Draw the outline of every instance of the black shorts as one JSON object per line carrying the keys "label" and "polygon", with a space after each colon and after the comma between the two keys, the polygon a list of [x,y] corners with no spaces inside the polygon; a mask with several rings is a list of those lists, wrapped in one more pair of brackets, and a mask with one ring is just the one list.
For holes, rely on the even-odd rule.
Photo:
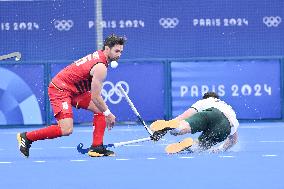
{"label": "black shorts", "polygon": [[185,120],[189,123],[189,124],[191,128],[191,133],[193,134],[197,132],[202,132],[200,136],[198,137],[199,143],[202,147],[207,148],[209,148],[214,145],[225,140],[228,136],[230,134],[231,128],[230,123],[226,116],[219,110],[215,108],[210,108],[200,112],[199,112],[195,114],[191,117]]}

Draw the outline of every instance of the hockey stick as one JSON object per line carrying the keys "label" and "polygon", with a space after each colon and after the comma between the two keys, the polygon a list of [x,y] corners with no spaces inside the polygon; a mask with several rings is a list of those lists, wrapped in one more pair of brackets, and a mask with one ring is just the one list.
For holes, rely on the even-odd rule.
{"label": "hockey stick", "polygon": [[19,52],[14,52],[9,54],[3,55],[0,56],[0,61],[3,60],[10,59],[11,58],[15,58],[16,61],[19,61],[21,58],[21,53]]}
{"label": "hockey stick", "polygon": [[[138,118],[141,123],[142,123],[144,127],[150,135],[150,137],[139,139],[123,142],[116,143],[105,145],[103,146],[107,148],[110,147],[117,147],[140,142],[148,141],[152,140],[157,141],[163,136],[167,133],[163,131],[159,132],[156,131],[154,135],[153,134],[153,133],[146,124],[135,107],[133,103],[130,99],[127,94],[124,90],[121,85],[118,85],[118,88],[126,99],[126,100],[135,114]],[[77,151],[80,153],[84,154],[88,152],[89,150],[89,148],[83,148],[83,144],[81,142],[77,147]]]}
{"label": "hockey stick", "polygon": [[142,123],[144,127],[150,135],[150,138],[155,141],[157,141],[161,139],[167,132],[167,130],[155,131],[154,134],[146,124],[135,107],[133,103],[130,99],[126,92],[125,92],[123,88],[119,83],[118,88],[123,95],[133,111],[138,118],[141,123]]}
{"label": "hockey stick", "polygon": [[[105,148],[112,147],[114,148],[127,145],[136,143],[148,141],[153,140],[149,137],[145,138],[143,138],[129,141],[114,143],[112,144],[104,145]],[[77,147],[77,151],[82,154],[84,154],[88,153],[89,149],[90,148],[83,148],[84,145],[81,142]]]}
{"label": "hockey stick", "polygon": [[134,113],[142,124],[143,124],[144,127],[150,135],[151,137],[153,134],[153,133],[146,124],[145,121],[144,121],[135,107],[133,103],[130,99],[127,94],[124,90],[121,85],[118,85],[118,88],[123,95],[130,106]]}

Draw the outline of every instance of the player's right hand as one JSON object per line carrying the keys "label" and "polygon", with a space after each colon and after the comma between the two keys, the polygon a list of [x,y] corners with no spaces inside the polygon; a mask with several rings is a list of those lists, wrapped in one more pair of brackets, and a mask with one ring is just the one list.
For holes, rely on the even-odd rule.
{"label": "player's right hand", "polygon": [[111,113],[110,115],[106,116],[106,123],[108,130],[111,130],[113,127],[114,126],[116,117]]}

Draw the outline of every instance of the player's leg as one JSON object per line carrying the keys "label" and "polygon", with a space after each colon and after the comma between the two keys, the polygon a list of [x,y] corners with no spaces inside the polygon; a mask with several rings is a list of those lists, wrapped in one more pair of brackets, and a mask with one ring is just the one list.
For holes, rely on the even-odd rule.
{"label": "player's leg", "polygon": [[[202,132],[197,141],[200,150],[205,150],[210,148],[214,145],[226,139],[230,132],[230,124],[228,120],[224,115],[224,114],[217,109],[211,108],[195,114],[191,117],[185,120],[188,124],[190,128],[190,132],[193,134],[197,132]],[[190,139],[186,139],[180,142],[168,145],[165,150],[169,153],[176,153],[184,150],[191,146],[192,144]],[[178,129],[178,126],[175,130],[171,130],[171,134],[177,135],[186,133],[182,129]]]}
{"label": "player's leg", "polygon": [[177,128],[181,125],[181,121],[174,119],[172,120],[167,121],[165,120],[158,120],[154,122],[150,125],[150,129],[154,132],[156,131],[169,130]]}
{"label": "player's leg", "polygon": [[179,126],[177,128],[170,130],[170,134],[175,136],[179,135],[183,135],[189,133],[191,133],[191,126],[187,120],[182,120],[181,122],[180,120]]}
{"label": "player's leg", "polygon": [[210,124],[206,130],[202,132],[202,133],[198,138],[199,146],[204,150],[208,149],[217,144],[223,141],[227,138],[230,133],[231,128],[230,123],[223,113],[217,109],[213,108],[212,108],[206,111],[206,113],[207,119],[210,120]]}
{"label": "player's leg", "polygon": [[[195,114],[191,117],[185,120],[189,123],[191,133],[193,134],[197,132],[202,132],[200,136],[198,137],[198,141],[194,141],[198,146],[200,151],[206,150],[210,148],[214,145],[226,139],[230,132],[230,124],[229,122],[222,112],[221,113],[218,109],[212,108],[211,108]],[[179,143],[170,144],[166,149],[168,153],[173,151],[175,153],[186,149],[186,143],[182,141],[181,144]],[[182,134],[183,134],[182,130],[174,129],[175,130],[171,130],[171,134],[177,135]]]}
{"label": "player's leg", "polygon": [[[169,132],[173,135],[180,135],[188,133],[192,133],[193,134],[197,132],[204,131],[207,129],[208,125],[208,119],[206,119],[206,115],[204,112],[200,112],[195,114],[189,118],[180,122],[179,126]],[[168,154],[177,153],[186,150],[193,145],[193,139],[189,138],[187,138],[182,141],[177,143],[169,144],[165,149],[165,150]]]}
{"label": "player's leg", "polygon": [[88,153],[89,155],[93,157],[108,156],[114,156],[114,152],[109,150],[105,149],[103,145],[103,139],[105,131],[106,126],[106,122],[105,117],[102,112],[100,112],[91,99],[91,94],[90,92],[86,92],[73,98],[72,101],[72,105],[79,109],[80,108],[86,109],[91,111],[94,112],[93,121],[93,139],[92,144]]}
{"label": "player's leg", "polygon": [[207,120],[205,117],[204,112],[198,112],[189,118],[184,120],[178,121],[180,120],[172,120],[168,121],[162,120],[158,120],[152,123],[150,127],[152,131],[153,131],[172,130],[169,132],[173,135],[181,135],[189,133],[195,134],[194,133],[202,131],[206,129],[207,125]]}
{"label": "player's leg", "polygon": [[22,154],[24,154],[27,158],[29,155],[29,150],[31,146],[32,142],[39,140],[51,139],[63,136],[67,136],[71,134],[73,130],[73,116],[70,95],[65,93],[51,86],[48,90],[49,95],[51,104],[54,112],[54,115],[57,120],[58,124],[56,125],[51,125],[47,127],[28,132],[18,133],[17,136],[18,141],[20,150]]}
{"label": "player's leg", "polygon": [[163,120],[158,120],[154,122],[150,125],[150,129],[153,131],[153,135],[151,136],[152,140],[157,141],[163,136],[170,130],[177,130],[171,134],[177,135],[183,133],[183,134],[188,133],[190,133],[190,128],[189,124],[185,121],[183,120],[179,121],[179,120],[174,119],[172,120],[167,121]]}

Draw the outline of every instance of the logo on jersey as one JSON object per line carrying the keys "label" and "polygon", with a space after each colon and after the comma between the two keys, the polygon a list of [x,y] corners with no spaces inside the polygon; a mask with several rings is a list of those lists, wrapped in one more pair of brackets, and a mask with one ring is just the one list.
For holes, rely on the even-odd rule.
{"label": "logo on jersey", "polygon": [[63,102],[62,104],[62,108],[66,110],[68,110],[68,103],[67,102]]}
{"label": "logo on jersey", "polygon": [[129,87],[128,83],[124,81],[120,81],[115,84],[109,81],[105,81],[103,84],[103,86],[101,94],[104,99],[105,102],[108,101],[113,104],[117,104],[122,100],[123,94],[122,95],[120,91],[118,87],[120,84],[128,95],[129,92]]}

